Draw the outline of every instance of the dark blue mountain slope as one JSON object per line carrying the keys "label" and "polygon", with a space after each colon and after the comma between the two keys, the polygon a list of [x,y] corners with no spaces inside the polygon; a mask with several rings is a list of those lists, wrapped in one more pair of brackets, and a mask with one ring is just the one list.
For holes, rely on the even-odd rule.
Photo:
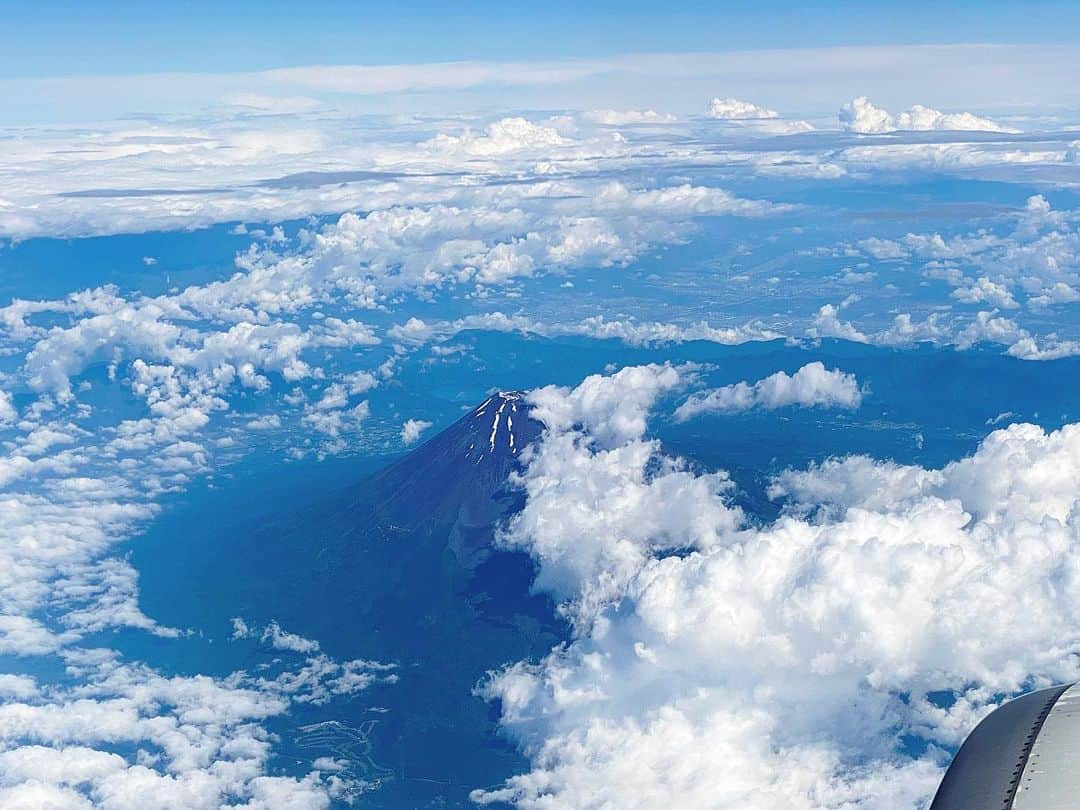
{"label": "dark blue mountain slope", "polygon": [[[361,694],[338,715],[342,740],[364,728],[383,786],[363,799],[364,807],[465,807],[470,788],[495,784],[526,765],[515,749],[497,734],[494,709],[472,692],[487,672],[510,662],[541,657],[568,635],[549,598],[530,593],[535,563],[525,555],[495,547],[496,525],[521,507],[524,495],[508,482],[526,446],[540,435],[543,426],[529,417],[519,394],[497,393],[441,433],[373,476],[299,510],[286,504],[249,526],[232,520],[219,538],[221,553],[189,575],[219,607],[255,626],[277,619],[285,629],[319,641],[324,651],[340,659],[357,657],[397,662],[400,682]],[[326,717],[300,713],[292,720],[298,726]],[[283,748],[300,760],[313,754],[287,744]]]}

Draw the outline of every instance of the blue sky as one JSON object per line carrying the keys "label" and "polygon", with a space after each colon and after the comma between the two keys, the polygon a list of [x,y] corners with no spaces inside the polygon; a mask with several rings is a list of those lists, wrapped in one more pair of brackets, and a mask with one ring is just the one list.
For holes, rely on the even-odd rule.
{"label": "blue sky", "polygon": [[261,2],[214,3],[201,1],[181,5],[165,4],[45,2],[1,4],[7,33],[0,59],[0,77],[16,77],[183,71],[240,71],[309,64],[386,64],[462,60],[538,59],[630,53],[929,43],[1074,43],[1080,26],[1080,8],[1069,2],[863,2],[656,3],[652,2],[466,2],[449,5],[437,2],[372,3],[320,2],[305,3]]}

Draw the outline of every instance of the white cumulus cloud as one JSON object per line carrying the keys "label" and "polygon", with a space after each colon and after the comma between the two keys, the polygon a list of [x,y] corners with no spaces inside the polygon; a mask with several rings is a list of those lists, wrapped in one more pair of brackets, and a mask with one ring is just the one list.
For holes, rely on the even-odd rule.
{"label": "white cumulus cloud", "polygon": [[705,413],[732,413],[758,408],[770,410],[789,406],[857,408],[861,402],[863,393],[854,375],[836,369],[828,370],[819,360],[805,365],[791,375],[781,371],[753,383],[744,381],[692,395],[675,410],[676,420],[685,421]]}
{"label": "white cumulus cloud", "polygon": [[400,436],[403,443],[407,445],[413,444],[418,441],[423,433],[433,425],[430,421],[421,420],[410,418],[402,425]]}
{"label": "white cumulus cloud", "polygon": [[[576,639],[539,663],[518,663],[493,676],[481,692],[500,701],[503,725],[531,759],[531,769],[496,788],[473,793],[479,803],[505,801],[522,808],[653,807],[660,806],[812,810],[869,807],[897,810],[924,806],[948,759],[947,752],[1005,693],[1080,677],[1074,652],[1080,636],[1070,617],[1080,608],[1080,424],[1052,432],[1024,423],[993,432],[971,456],[935,470],[854,456],[778,476],[769,494],[785,501],[784,515],[770,525],[753,527],[723,501],[722,473],[687,471],[645,436],[648,412],[681,374],[675,369],[647,367],[532,396],[547,429],[520,479],[528,498],[524,510],[507,529],[507,540],[532,553],[539,563],[538,587],[550,591],[575,618]],[[926,748],[910,748],[904,739],[920,739]]]}
{"label": "white cumulus cloud", "polygon": [[13,403],[11,395],[6,391],[0,388],[0,425],[12,422],[16,420],[18,416],[17,411]]}
{"label": "white cumulus cloud", "polygon": [[472,155],[488,157],[532,149],[545,149],[567,145],[572,142],[562,136],[556,129],[534,123],[522,117],[511,117],[498,120],[488,125],[482,133],[467,132],[459,136],[441,134],[427,144],[432,148],[440,150],[462,151]]}
{"label": "white cumulus cloud", "polygon": [[908,110],[894,116],[886,110],[876,106],[865,96],[859,96],[841,107],[838,117],[841,128],[861,134],[878,134],[899,131],[949,130],[999,132],[1005,133],[1017,131],[986,118],[980,117],[967,112],[955,113],[945,113],[920,105],[915,105]]}
{"label": "white cumulus cloud", "polygon": [[708,110],[709,117],[722,120],[772,119],[779,117],[779,112],[752,103],[732,98],[724,98],[716,97],[711,100]]}

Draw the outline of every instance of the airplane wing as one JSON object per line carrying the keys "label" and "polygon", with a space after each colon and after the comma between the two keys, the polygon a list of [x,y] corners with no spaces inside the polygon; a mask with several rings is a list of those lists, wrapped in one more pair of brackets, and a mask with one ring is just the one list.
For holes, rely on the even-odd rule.
{"label": "airplane wing", "polygon": [[1070,684],[1036,691],[1007,702],[986,717],[965,740],[947,771],[929,810],[1075,810],[1080,807],[1080,684]]}

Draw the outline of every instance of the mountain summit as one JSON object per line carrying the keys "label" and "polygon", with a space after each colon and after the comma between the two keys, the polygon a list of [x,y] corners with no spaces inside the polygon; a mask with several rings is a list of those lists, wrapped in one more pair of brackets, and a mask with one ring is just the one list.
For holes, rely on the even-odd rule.
{"label": "mountain summit", "polygon": [[426,525],[442,524],[448,527],[447,545],[464,567],[471,567],[485,556],[493,538],[494,524],[522,506],[522,494],[508,485],[511,473],[520,468],[521,451],[541,435],[544,425],[530,416],[523,395],[517,392],[500,392],[490,397],[455,423],[365,483],[363,497],[371,502],[381,530],[390,536],[413,532]]}
{"label": "mountain summit", "polygon": [[[487,447],[476,448],[474,443],[470,443],[470,452],[467,458],[475,453],[477,465],[482,463],[485,458],[495,460],[504,455],[516,456],[520,449],[537,437],[542,427],[540,423],[528,416],[523,407],[519,414],[519,404],[524,406],[522,395],[517,392],[500,392],[486,399],[470,416],[465,419],[467,431],[474,427],[484,427],[490,420],[490,430],[487,435]],[[518,426],[515,431],[514,418],[518,417]]]}

